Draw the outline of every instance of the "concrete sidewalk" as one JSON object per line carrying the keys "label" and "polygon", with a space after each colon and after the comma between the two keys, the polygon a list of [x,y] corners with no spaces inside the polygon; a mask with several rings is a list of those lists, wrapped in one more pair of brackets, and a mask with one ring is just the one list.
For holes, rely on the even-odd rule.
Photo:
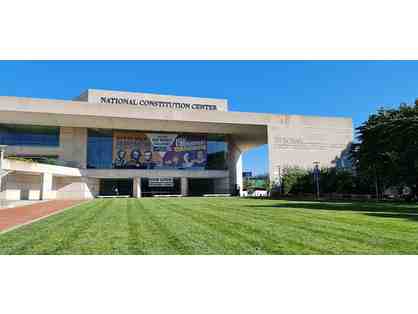
{"label": "concrete sidewalk", "polygon": [[46,201],[42,201],[38,200],[36,201],[22,200],[0,200],[0,210],[4,210],[10,208],[12,208],[21,207],[38,203],[44,202]]}

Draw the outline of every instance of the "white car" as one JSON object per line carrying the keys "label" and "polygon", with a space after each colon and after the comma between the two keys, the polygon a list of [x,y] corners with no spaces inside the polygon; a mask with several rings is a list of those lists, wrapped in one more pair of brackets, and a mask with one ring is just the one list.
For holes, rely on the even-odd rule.
{"label": "white car", "polygon": [[265,190],[255,190],[252,195],[252,196],[257,197],[266,197],[268,196],[268,192]]}

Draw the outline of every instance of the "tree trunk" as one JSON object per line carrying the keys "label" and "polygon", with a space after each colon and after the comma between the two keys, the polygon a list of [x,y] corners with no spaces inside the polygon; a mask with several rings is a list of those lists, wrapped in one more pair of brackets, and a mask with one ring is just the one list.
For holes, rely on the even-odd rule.
{"label": "tree trunk", "polygon": [[414,192],[415,200],[417,200],[418,202],[418,176],[416,176],[415,181],[416,181],[415,184],[415,194]]}
{"label": "tree trunk", "polygon": [[374,168],[375,172],[375,187],[376,201],[380,200],[379,199],[379,191],[378,180],[376,167]]}

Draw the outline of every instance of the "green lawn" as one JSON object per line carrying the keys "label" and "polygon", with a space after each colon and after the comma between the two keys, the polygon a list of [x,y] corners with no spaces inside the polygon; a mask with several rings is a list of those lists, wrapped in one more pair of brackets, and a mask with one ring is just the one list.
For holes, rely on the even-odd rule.
{"label": "green lawn", "polygon": [[399,204],[300,202],[230,198],[145,198],[140,200],[132,199],[111,199],[91,201],[40,221],[0,235],[0,254],[418,254],[418,205]]}

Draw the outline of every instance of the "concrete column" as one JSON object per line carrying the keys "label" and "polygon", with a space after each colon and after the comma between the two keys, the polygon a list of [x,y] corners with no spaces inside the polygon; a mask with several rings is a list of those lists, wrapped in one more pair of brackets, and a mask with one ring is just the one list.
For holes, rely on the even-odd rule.
{"label": "concrete column", "polygon": [[238,158],[236,162],[236,183],[239,189],[239,196],[242,196],[243,192],[243,186],[242,167],[242,154],[240,153]]}
{"label": "concrete column", "polygon": [[276,185],[279,184],[281,179],[280,176],[282,171],[283,171],[282,163],[279,157],[278,153],[273,152],[273,147],[275,142],[274,137],[274,130],[273,128],[270,124],[267,129],[268,133],[268,150],[269,172],[269,179],[272,184],[273,184],[273,187],[276,191],[276,189],[280,190],[280,187]]}
{"label": "concrete column", "polygon": [[62,150],[60,154],[60,159],[68,163],[68,166],[76,167],[81,168],[86,168],[87,148],[87,128],[69,127],[60,127],[60,146]]}
{"label": "concrete column", "polygon": [[0,199],[6,198],[5,197],[2,192],[3,192],[3,188],[5,188],[5,183],[7,171],[3,170],[3,162],[5,153],[6,145],[0,145]]}
{"label": "concrete column", "polygon": [[232,140],[230,140],[229,144],[229,150],[228,167],[229,173],[230,189],[230,193],[235,194],[237,191],[237,187],[239,188],[238,195],[242,195],[243,184],[242,173],[242,152],[239,146]]}
{"label": "concrete column", "polygon": [[52,184],[53,178],[52,174],[48,173],[43,173],[41,179],[41,188],[40,199],[42,200],[46,200],[51,198],[52,188]]}
{"label": "concrete column", "polygon": [[141,178],[139,177],[137,177],[133,179],[133,197],[136,198],[141,198]]}
{"label": "concrete column", "polygon": [[4,168],[2,168],[3,166],[3,162],[5,154],[6,145],[0,145],[0,170]]}
{"label": "concrete column", "polygon": [[181,195],[183,196],[187,196],[188,194],[188,178],[181,178]]}

